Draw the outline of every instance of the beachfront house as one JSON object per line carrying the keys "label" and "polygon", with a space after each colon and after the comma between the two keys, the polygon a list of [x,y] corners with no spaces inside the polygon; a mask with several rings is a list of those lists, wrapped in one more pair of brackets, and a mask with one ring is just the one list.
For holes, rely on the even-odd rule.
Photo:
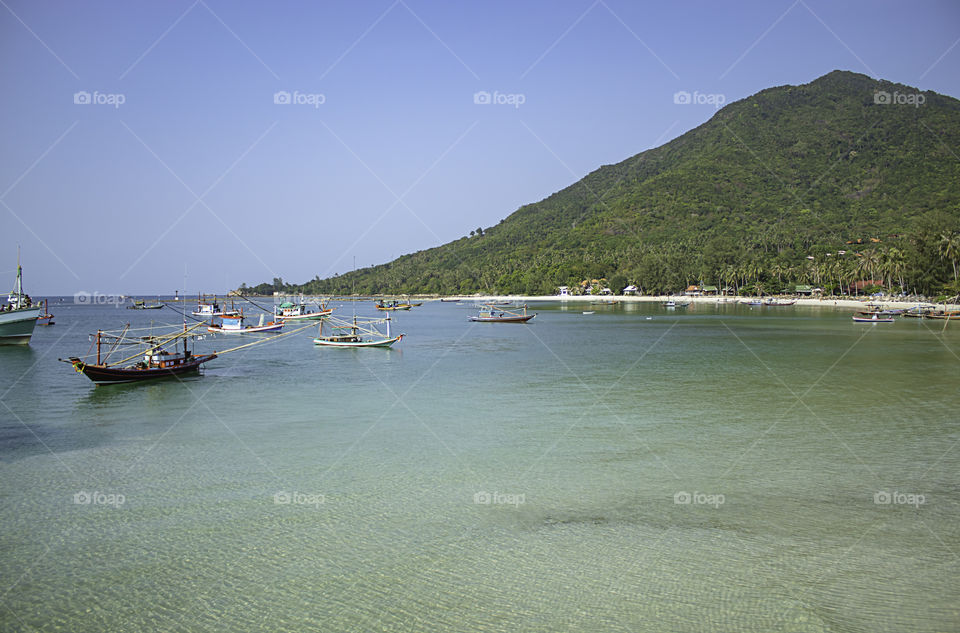
{"label": "beachfront house", "polygon": [[702,292],[700,287],[696,285],[690,285],[684,292],[685,295],[690,296],[701,296]]}
{"label": "beachfront house", "polygon": [[568,286],[559,286],[558,289],[557,295],[560,296],[569,296],[569,290]]}
{"label": "beachfront house", "polygon": [[623,295],[634,295],[638,293],[638,287],[634,285],[629,285],[623,289],[622,292]]}
{"label": "beachfront house", "polygon": [[717,286],[709,285],[701,285],[701,293],[706,296],[709,295],[717,295],[719,291]]}
{"label": "beachfront house", "polygon": [[865,289],[873,287],[884,287],[884,283],[883,280],[862,280],[849,284],[847,291],[850,295],[864,294]]}
{"label": "beachfront house", "polygon": [[799,295],[810,296],[813,292],[813,287],[809,285],[795,285],[795,293]]}

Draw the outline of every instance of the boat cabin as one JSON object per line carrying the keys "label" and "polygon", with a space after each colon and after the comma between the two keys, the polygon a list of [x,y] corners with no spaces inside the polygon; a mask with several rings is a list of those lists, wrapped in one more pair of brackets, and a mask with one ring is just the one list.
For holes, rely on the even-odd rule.
{"label": "boat cabin", "polygon": [[151,350],[144,355],[141,366],[144,368],[156,369],[154,368],[168,368],[183,364],[190,358],[190,352],[180,353],[178,352],[174,353],[164,350]]}

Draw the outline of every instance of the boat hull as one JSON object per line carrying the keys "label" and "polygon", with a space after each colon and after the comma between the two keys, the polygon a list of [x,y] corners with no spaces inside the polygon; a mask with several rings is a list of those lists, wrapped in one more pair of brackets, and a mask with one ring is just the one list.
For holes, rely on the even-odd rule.
{"label": "boat hull", "polygon": [[333,310],[322,310],[322,311],[300,315],[292,315],[288,316],[280,315],[276,315],[275,318],[285,321],[319,320],[331,314]]}
{"label": "boat hull", "polygon": [[0,313],[0,345],[17,344],[23,345],[28,344],[32,336],[40,311],[40,307],[35,307]]}
{"label": "boat hull", "polygon": [[388,348],[403,338],[403,334],[399,336],[387,339],[368,341],[351,341],[337,340],[334,338],[314,338],[314,345],[322,346],[344,348],[351,348],[374,347]]}
{"label": "boat hull", "polygon": [[895,320],[891,317],[874,318],[866,317],[861,317],[853,316],[852,319],[854,322],[863,323],[893,323]]}
{"label": "boat hull", "polygon": [[97,385],[129,383],[168,378],[197,373],[203,364],[216,358],[217,354],[208,354],[201,356],[197,356],[189,361],[173,367],[140,369],[112,367],[88,364],[76,359],[71,359],[72,365],[77,372],[85,375]]}
{"label": "boat hull", "polygon": [[282,322],[280,324],[260,326],[249,326],[242,328],[223,328],[216,326],[210,326],[207,328],[208,332],[214,333],[231,334],[241,334],[282,331],[283,326]]}
{"label": "boat hull", "polygon": [[534,318],[537,314],[533,314],[529,315],[512,316],[496,317],[483,317],[477,316],[473,317],[469,317],[469,320],[475,322],[493,322],[516,323],[524,323]]}

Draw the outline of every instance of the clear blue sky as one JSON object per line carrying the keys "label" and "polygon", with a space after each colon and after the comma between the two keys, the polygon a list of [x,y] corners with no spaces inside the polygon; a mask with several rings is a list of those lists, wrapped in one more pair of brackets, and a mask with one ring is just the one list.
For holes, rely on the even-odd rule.
{"label": "clear blue sky", "polygon": [[[831,0],[720,2],[543,1],[466,3],[419,0],[296,3],[227,1],[103,2],[0,0],[0,284],[13,284],[17,243],[21,245],[26,287],[31,294],[128,293],[217,292],[274,278],[299,282],[385,261],[494,225],[522,205],[542,199],[592,171],[668,141],[712,117],[716,109],[709,103],[674,104],[678,90],[735,101],[770,86],[805,83],[838,68],[960,97],[960,2],[835,2]],[[500,103],[474,103],[481,90]]]}

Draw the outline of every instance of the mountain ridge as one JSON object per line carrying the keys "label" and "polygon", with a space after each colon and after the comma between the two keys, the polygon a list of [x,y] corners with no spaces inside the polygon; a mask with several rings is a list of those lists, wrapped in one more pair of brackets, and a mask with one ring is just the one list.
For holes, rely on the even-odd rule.
{"label": "mountain ridge", "polygon": [[[583,279],[606,278],[614,285],[634,283],[650,291],[670,291],[691,283],[771,283],[776,269],[777,284],[823,277],[806,262],[824,260],[848,243],[870,238],[895,242],[900,265],[917,273],[903,278],[914,291],[937,292],[950,281],[949,266],[931,240],[960,231],[960,162],[950,147],[960,147],[960,101],[945,95],[838,69],[806,84],[770,87],[722,107],[706,122],[662,145],[597,169],[540,201],[523,205],[495,226],[439,246],[405,255],[385,264],[303,284],[261,284],[252,291],[301,291],[311,293],[452,293],[485,292],[551,294],[557,286],[579,284]],[[836,278],[852,276],[855,265]]]}

